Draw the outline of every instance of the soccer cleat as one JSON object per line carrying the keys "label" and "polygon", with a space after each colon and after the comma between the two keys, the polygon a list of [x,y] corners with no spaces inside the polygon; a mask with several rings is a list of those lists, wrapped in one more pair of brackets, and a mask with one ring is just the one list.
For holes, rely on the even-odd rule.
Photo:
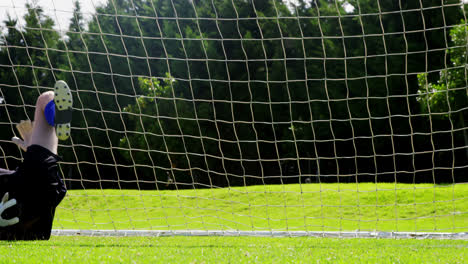
{"label": "soccer cleat", "polygon": [[71,129],[72,111],[73,98],[70,89],[65,81],[60,80],[56,82],[54,89],[55,95],[54,94],[55,111],[54,124],[56,128],[56,134],[59,140],[65,140],[69,138]]}

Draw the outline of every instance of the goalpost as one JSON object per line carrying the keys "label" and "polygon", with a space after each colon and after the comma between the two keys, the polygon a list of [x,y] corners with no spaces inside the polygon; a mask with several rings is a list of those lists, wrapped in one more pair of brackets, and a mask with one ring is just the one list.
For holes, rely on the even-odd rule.
{"label": "goalpost", "polygon": [[58,209],[53,231],[55,235],[152,236],[180,235],[365,237],[416,238],[467,238],[468,162],[468,71],[467,2],[457,0],[442,1],[437,5],[423,1],[357,0],[342,1],[218,0],[146,0],[68,1],[26,1],[28,6],[7,0],[0,3],[9,16],[3,13],[0,37],[0,165],[12,169],[22,158],[22,153],[8,139],[15,134],[14,125],[22,119],[31,118],[35,99],[39,93],[51,89],[56,80],[65,80],[72,89],[75,103],[71,139],[61,145],[59,151],[63,158],[60,167],[69,193]]}

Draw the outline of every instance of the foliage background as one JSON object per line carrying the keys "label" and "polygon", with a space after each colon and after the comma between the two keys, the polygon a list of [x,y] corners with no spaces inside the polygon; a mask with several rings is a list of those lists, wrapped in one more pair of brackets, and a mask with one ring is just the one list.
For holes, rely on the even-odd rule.
{"label": "foliage background", "polygon": [[36,97],[62,78],[74,89],[75,109],[72,140],[59,149],[65,161],[61,166],[69,188],[132,188],[149,189],[222,187],[268,183],[329,182],[420,182],[441,183],[466,182],[468,173],[466,123],[467,110],[466,39],[466,5],[457,0],[430,1],[348,0],[355,10],[346,13],[341,2],[323,0],[309,1],[298,0],[294,8],[279,0],[250,0],[242,1],[220,0],[173,1],[163,0],[113,0],[97,9],[91,21],[84,20],[78,1],[67,32],[63,36],[53,29],[54,23],[39,6],[27,5],[24,28],[11,18],[5,22],[0,39],[0,95],[5,101],[0,107],[1,163],[12,170],[18,163],[22,153],[8,140],[15,133],[13,124],[21,119],[32,118]]}

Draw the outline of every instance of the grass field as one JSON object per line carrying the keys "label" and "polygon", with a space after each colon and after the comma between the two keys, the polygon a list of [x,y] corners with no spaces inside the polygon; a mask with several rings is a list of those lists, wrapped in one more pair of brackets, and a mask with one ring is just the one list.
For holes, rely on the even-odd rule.
{"label": "grass field", "polygon": [[468,241],[452,240],[423,240],[363,239],[298,238],[227,237],[129,237],[125,238],[105,237],[54,237],[49,241],[17,242],[10,242],[0,241],[0,263],[7,263],[181,263],[467,263]]}
{"label": "grass field", "polygon": [[[168,191],[97,190],[71,191],[59,207],[54,229],[143,229],[176,230],[184,229],[263,230],[349,231],[354,230],[458,232],[468,232],[468,185],[344,184],[261,186],[228,189]],[[50,241],[20,241],[16,242],[0,241],[0,263],[316,263],[467,263],[468,240],[405,239],[356,239],[300,237],[294,238],[246,237],[111,237],[53,236]]]}
{"label": "grass field", "polygon": [[375,184],[323,184],[254,186],[237,188],[167,191],[103,190],[70,191],[58,209],[54,229],[146,229],[169,230],[191,229],[196,230],[297,230],[320,231],[411,231],[434,232],[468,232],[468,184],[449,185]]}

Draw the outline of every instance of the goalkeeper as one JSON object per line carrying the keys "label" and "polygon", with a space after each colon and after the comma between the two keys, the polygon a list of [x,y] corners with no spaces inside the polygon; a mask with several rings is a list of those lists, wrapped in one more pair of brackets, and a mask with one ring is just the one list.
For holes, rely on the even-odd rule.
{"label": "goalkeeper", "polygon": [[64,197],[66,192],[65,185],[60,177],[57,162],[61,159],[57,156],[58,140],[65,140],[69,137],[72,107],[72,96],[68,85],[63,81],[58,81],[55,85],[54,92],[50,91],[41,94],[37,100],[34,117],[34,122],[28,121],[22,121],[17,127],[22,139],[13,136],[13,142],[26,151],[22,164],[14,171],[0,169],[0,197],[3,197],[0,203],[0,240],[45,240],[50,238],[55,209]]}

